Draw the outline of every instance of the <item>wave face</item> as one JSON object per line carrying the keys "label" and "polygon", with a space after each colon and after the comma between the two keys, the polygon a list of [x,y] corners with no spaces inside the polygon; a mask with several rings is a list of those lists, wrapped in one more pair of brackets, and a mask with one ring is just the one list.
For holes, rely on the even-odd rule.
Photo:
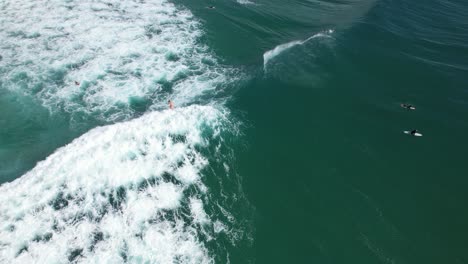
{"label": "wave face", "polygon": [[[203,153],[211,144],[222,141],[223,130],[235,131],[227,119],[226,113],[213,107],[192,106],[172,111],[154,112],[134,120],[109,126],[95,128],[54,153],[21,178],[1,186],[0,207],[0,263],[24,262],[57,263],[65,260],[89,263],[149,262],[154,263],[208,263],[213,261],[203,242],[215,239],[219,233],[231,234],[233,217],[217,202],[212,201],[202,178],[203,170],[210,166],[210,159]],[[219,159],[227,160],[223,153],[215,153]],[[215,213],[220,219],[212,218]]]}
{"label": "wave face", "polygon": [[225,80],[226,70],[218,66],[216,60],[204,45],[199,43],[198,39],[201,35],[200,25],[190,12],[163,0],[134,2],[129,0],[112,3],[107,1],[54,1],[41,0],[36,2],[8,1],[3,3],[0,13],[0,32],[2,56],[0,63],[0,73],[3,88],[25,95],[32,96],[53,111],[61,110],[71,113],[73,117],[92,116],[104,121],[117,121],[131,118],[136,109],[142,111],[161,108],[170,97],[180,106],[190,102],[207,91],[216,89]]}
{"label": "wave face", "polygon": [[277,46],[273,49],[268,51],[263,54],[264,68],[264,72],[265,70],[266,72],[268,63],[273,59],[284,52],[295,46],[302,45],[313,39],[317,38],[326,37],[333,33],[333,30],[328,30],[325,32],[321,32],[314,35],[304,40],[300,41],[292,41],[287,43],[281,44]]}

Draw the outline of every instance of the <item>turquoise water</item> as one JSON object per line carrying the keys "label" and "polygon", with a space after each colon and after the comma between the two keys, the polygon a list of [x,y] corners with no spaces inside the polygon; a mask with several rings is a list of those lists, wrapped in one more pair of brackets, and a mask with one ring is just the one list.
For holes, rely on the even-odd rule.
{"label": "turquoise water", "polygon": [[[0,5],[0,183],[0,262],[44,262],[261,263],[468,263],[466,235],[468,231],[466,148],[468,144],[468,78],[468,5],[462,1],[275,1],[176,1],[66,2],[58,1],[26,3],[8,1]],[[402,132],[418,128],[424,137],[411,137]],[[416,105],[415,112],[400,107],[401,102]],[[175,101],[176,110],[167,110],[168,99]]]}

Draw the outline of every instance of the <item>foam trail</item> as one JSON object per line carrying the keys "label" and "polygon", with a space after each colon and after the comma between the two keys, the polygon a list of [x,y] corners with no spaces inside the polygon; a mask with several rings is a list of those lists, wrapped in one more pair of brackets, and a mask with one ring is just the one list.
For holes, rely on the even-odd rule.
{"label": "foam trail", "polygon": [[300,41],[293,41],[283,44],[281,44],[275,47],[275,48],[264,53],[263,57],[264,63],[264,70],[266,73],[268,63],[274,58],[285,51],[293,47],[298,45],[302,45],[311,40],[315,38],[326,37],[327,37],[335,31],[331,30],[328,30],[325,32],[321,32],[314,35],[304,40]]}
{"label": "foam trail", "polygon": [[131,121],[93,129],[55,152],[18,180],[0,185],[0,263],[59,263],[67,261],[82,263],[210,263],[214,261],[203,241],[217,237],[218,232],[228,235],[229,223],[216,218],[206,210],[212,202],[203,183],[202,170],[209,165],[209,159],[203,155],[202,150],[221,137],[222,131],[229,127],[228,117],[224,110],[208,106],[192,106],[184,108],[150,113]]}

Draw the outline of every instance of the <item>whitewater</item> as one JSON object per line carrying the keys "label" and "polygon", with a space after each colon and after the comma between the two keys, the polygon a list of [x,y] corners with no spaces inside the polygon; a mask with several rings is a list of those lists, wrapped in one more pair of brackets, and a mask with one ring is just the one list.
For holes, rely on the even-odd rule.
{"label": "whitewater", "polygon": [[[120,1],[116,3],[105,1],[5,1],[0,4],[0,32],[2,56],[0,63],[1,87],[13,95],[35,101],[53,115],[67,114],[70,124],[92,120],[101,124],[56,151],[18,179],[0,186],[0,263],[60,263],[69,261],[79,263],[122,263],[126,262],[175,263],[211,263],[216,260],[206,243],[212,243],[223,261],[229,261],[229,255],[221,242],[217,244],[219,236],[228,237],[227,242],[233,244],[246,234],[230,208],[240,203],[247,205],[240,188],[214,190],[205,184],[207,178],[239,184],[238,175],[229,169],[234,156],[228,145],[229,139],[240,137],[236,123],[222,102],[207,100],[225,89],[235,70],[220,66],[216,57],[198,40],[202,35],[201,25],[188,10],[163,0],[147,2]],[[169,98],[176,103],[176,110],[165,110]]]}
{"label": "whitewater", "polygon": [[[165,1],[138,2],[124,1],[116,3],[104,1],[83,1],[79,2],[47,1],[43,0],[34,2],[10,1],[2,3],[1,29],[0,33],[2,54],[3,58],[0,62],[3,86],[13,92],[35,97],[45,106],[53,111],[62,110],[70,113],[74,116],[78,113],[95,116],[102,120],[115,121],[132,118],[132,101],[143,101],[153,109],[161,108],[170,96],[179,106],[192,102],[195,97],[214,89],[226,80],[226,69],[217,66],[216,60],[207,47],[199,43],[198,39],[202,33],[199,23],[188,10],[180,9]],[[74,85],[77,80],[81,85]]]}

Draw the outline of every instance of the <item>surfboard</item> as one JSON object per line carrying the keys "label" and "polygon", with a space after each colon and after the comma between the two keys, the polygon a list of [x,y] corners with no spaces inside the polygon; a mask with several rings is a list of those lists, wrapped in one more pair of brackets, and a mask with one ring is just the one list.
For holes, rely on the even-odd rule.
{"label": "surfboard", "polygon": [[[423,135],[419,133],[415,133],[414,136],[419,136],[417,137],[423,136]],[[411,131],[404,131],[405,134],[407,134],[411,135]]]}
{"label": "surfboard", "polygon": [[404,104],[400,104],[401,107],[406,109],[409,110],[414,110],[417,109],[413,106],[410,106],[408,109],[407,106]]}

